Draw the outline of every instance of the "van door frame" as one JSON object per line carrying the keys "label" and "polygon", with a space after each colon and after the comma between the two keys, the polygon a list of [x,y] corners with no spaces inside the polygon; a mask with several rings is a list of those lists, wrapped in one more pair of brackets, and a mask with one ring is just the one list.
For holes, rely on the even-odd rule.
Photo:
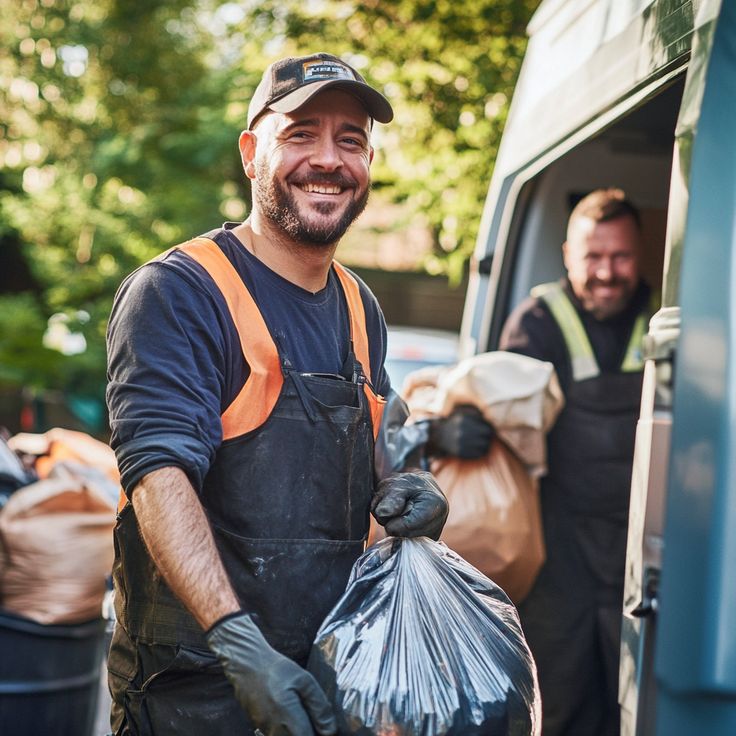
{"label": "van door frame", "polygon": [[[471,269],[461,331],[462,352],[464,356],[477,352],[484,352],[497,348],[505,316],[504,303],[508,295],[508,286],[502,289],[514,259],[506,257],[507,250],[515,246],[527,201],[522,194],[527,184],[546,168],[584,142],[593,138],[654,97],[685,73],[690,59],[689,52],[672,62],[652,80],[582,127],[572,133],[547,152],[515,172],[503,177],[497,196],[491,187],[480,229],[481,235],[477,244],[474,259],[475,267]],[[491,257],[490,274],[481,274],[476,264]],[[490,216],[490,223],[486,229],[483,224]],[[489,232],[486,238],[481,237],[483,232]]]}

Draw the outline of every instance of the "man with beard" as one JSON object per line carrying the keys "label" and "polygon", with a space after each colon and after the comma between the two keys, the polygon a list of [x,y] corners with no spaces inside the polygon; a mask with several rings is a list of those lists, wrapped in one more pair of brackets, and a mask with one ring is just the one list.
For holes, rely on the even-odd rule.
{"label": "man with beard", "polygon": [[[553,363],[567,401],[547,439],[549,472],[540,485],[547,559],[529,596],[518,606],[523,628],[538,666],[545,736],[605,736],[619,734],[618,665],[629,498],[635,427],[639,410],[642,370],[641,343],[654,308],[648,286],[640,279],[641,228],[639,214],[620,189],[599,189],[584,197],[571,212],[562,255],[568,278],[540,286],[510,315],[501,337],[500,348]],[[486,452],[487,441],[479,448],[478,436],[492,433],[487,425],[481,432],[475,426],[483,421],[478,416],[459,414],[433,429],[432,436],[439,451],[468,457]]]}
{"label": "man with beard", "polygon": [[384,367],[386,327],[374,297],[356,276],[332,260],[339,239],[365,206],[369,193],[372,121],[388,123],[393,115],[389,102],[340,58],[321,53],[274,62],[266,71],[249,105],[248,122],[239,142],[244,170],[252,185],[253,209],[245,223],[231,223],[171,249],[127,278],[115,299],[108,335],[111,442],[117,454],[124,492],[116,530],[114,577],[117,620],[108,662],[114,734],[285,734],[336,733],[336,722],[324,693],[304,668],[316,630],[344,589],[352,565],[365,547],[370,509],[391,535],[438,537],[447,514],[447,503],[429,474],[418,471],[374,477],[374,448],[389,383]]}

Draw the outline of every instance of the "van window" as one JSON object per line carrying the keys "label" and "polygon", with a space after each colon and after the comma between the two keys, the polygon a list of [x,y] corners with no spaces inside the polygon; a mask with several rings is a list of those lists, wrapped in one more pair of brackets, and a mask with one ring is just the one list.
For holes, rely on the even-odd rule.
{"label": "van window", "polygon": [[524,184],[517,200],[503,265],[504,273],[500,274],[497,297],[488,345],[489,349],[496,349],[503,324],[510,311],[528,296],[530,289],[538,284],[559,279],[564,273],[561,252],[568,216],[578,200],[592,190],[602,186],[621,187],[641,212],[645,247],[642,266],[644,277],[655,290],[661,288],[668,200],[676,121],[685,81],[681,76],[671,85],[588,141],[574,147]]}

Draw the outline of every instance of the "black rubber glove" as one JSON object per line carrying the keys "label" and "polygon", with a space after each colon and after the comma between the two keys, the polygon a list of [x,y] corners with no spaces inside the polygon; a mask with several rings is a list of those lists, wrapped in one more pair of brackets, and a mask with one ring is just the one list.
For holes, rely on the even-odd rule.
{"label": "black rubber glove", "polygon": [[446,499],[431,473],[420,471],[402,473],[393,473],[379,483],[371,503],[371,510],[376,519],[385,529],[390,536],[407,537],[427,536],[433,539],[438,540],[447,518],[449,507]]}
{"label": "black rubber glove", "polygon": [[482,416],[479,410],[471,406],[459,406],[447,417],[430,420],[429,440],[427,448],[430,455],[447,455],[467,459],[476,459],[482,457],[488,452],[491,441],[495,433],[493,428]]}
{"label": "black rubber glove", "polygon": [[225,674],[235,690],[236,698],[256,727],[267,736],[302,736],[315,733],[325,736],[330,736],[337,733],[336,721],[326,696],[311,674],[271,648],[247,612],[223,619],[210,628],[206,635],[207,642],[222,664]]}

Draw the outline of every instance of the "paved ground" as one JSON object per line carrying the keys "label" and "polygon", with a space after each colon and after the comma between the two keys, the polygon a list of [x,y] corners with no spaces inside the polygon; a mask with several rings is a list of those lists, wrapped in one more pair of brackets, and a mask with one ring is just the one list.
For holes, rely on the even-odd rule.
{"label": "paved ground", "polygon": [[99,690],[99,697],[97,711],[97,715],[92,736],[108,736],[110,733],[109,715],[110,711],[110,698],[107,685],[107,678],[106,663],[102,662]]}

